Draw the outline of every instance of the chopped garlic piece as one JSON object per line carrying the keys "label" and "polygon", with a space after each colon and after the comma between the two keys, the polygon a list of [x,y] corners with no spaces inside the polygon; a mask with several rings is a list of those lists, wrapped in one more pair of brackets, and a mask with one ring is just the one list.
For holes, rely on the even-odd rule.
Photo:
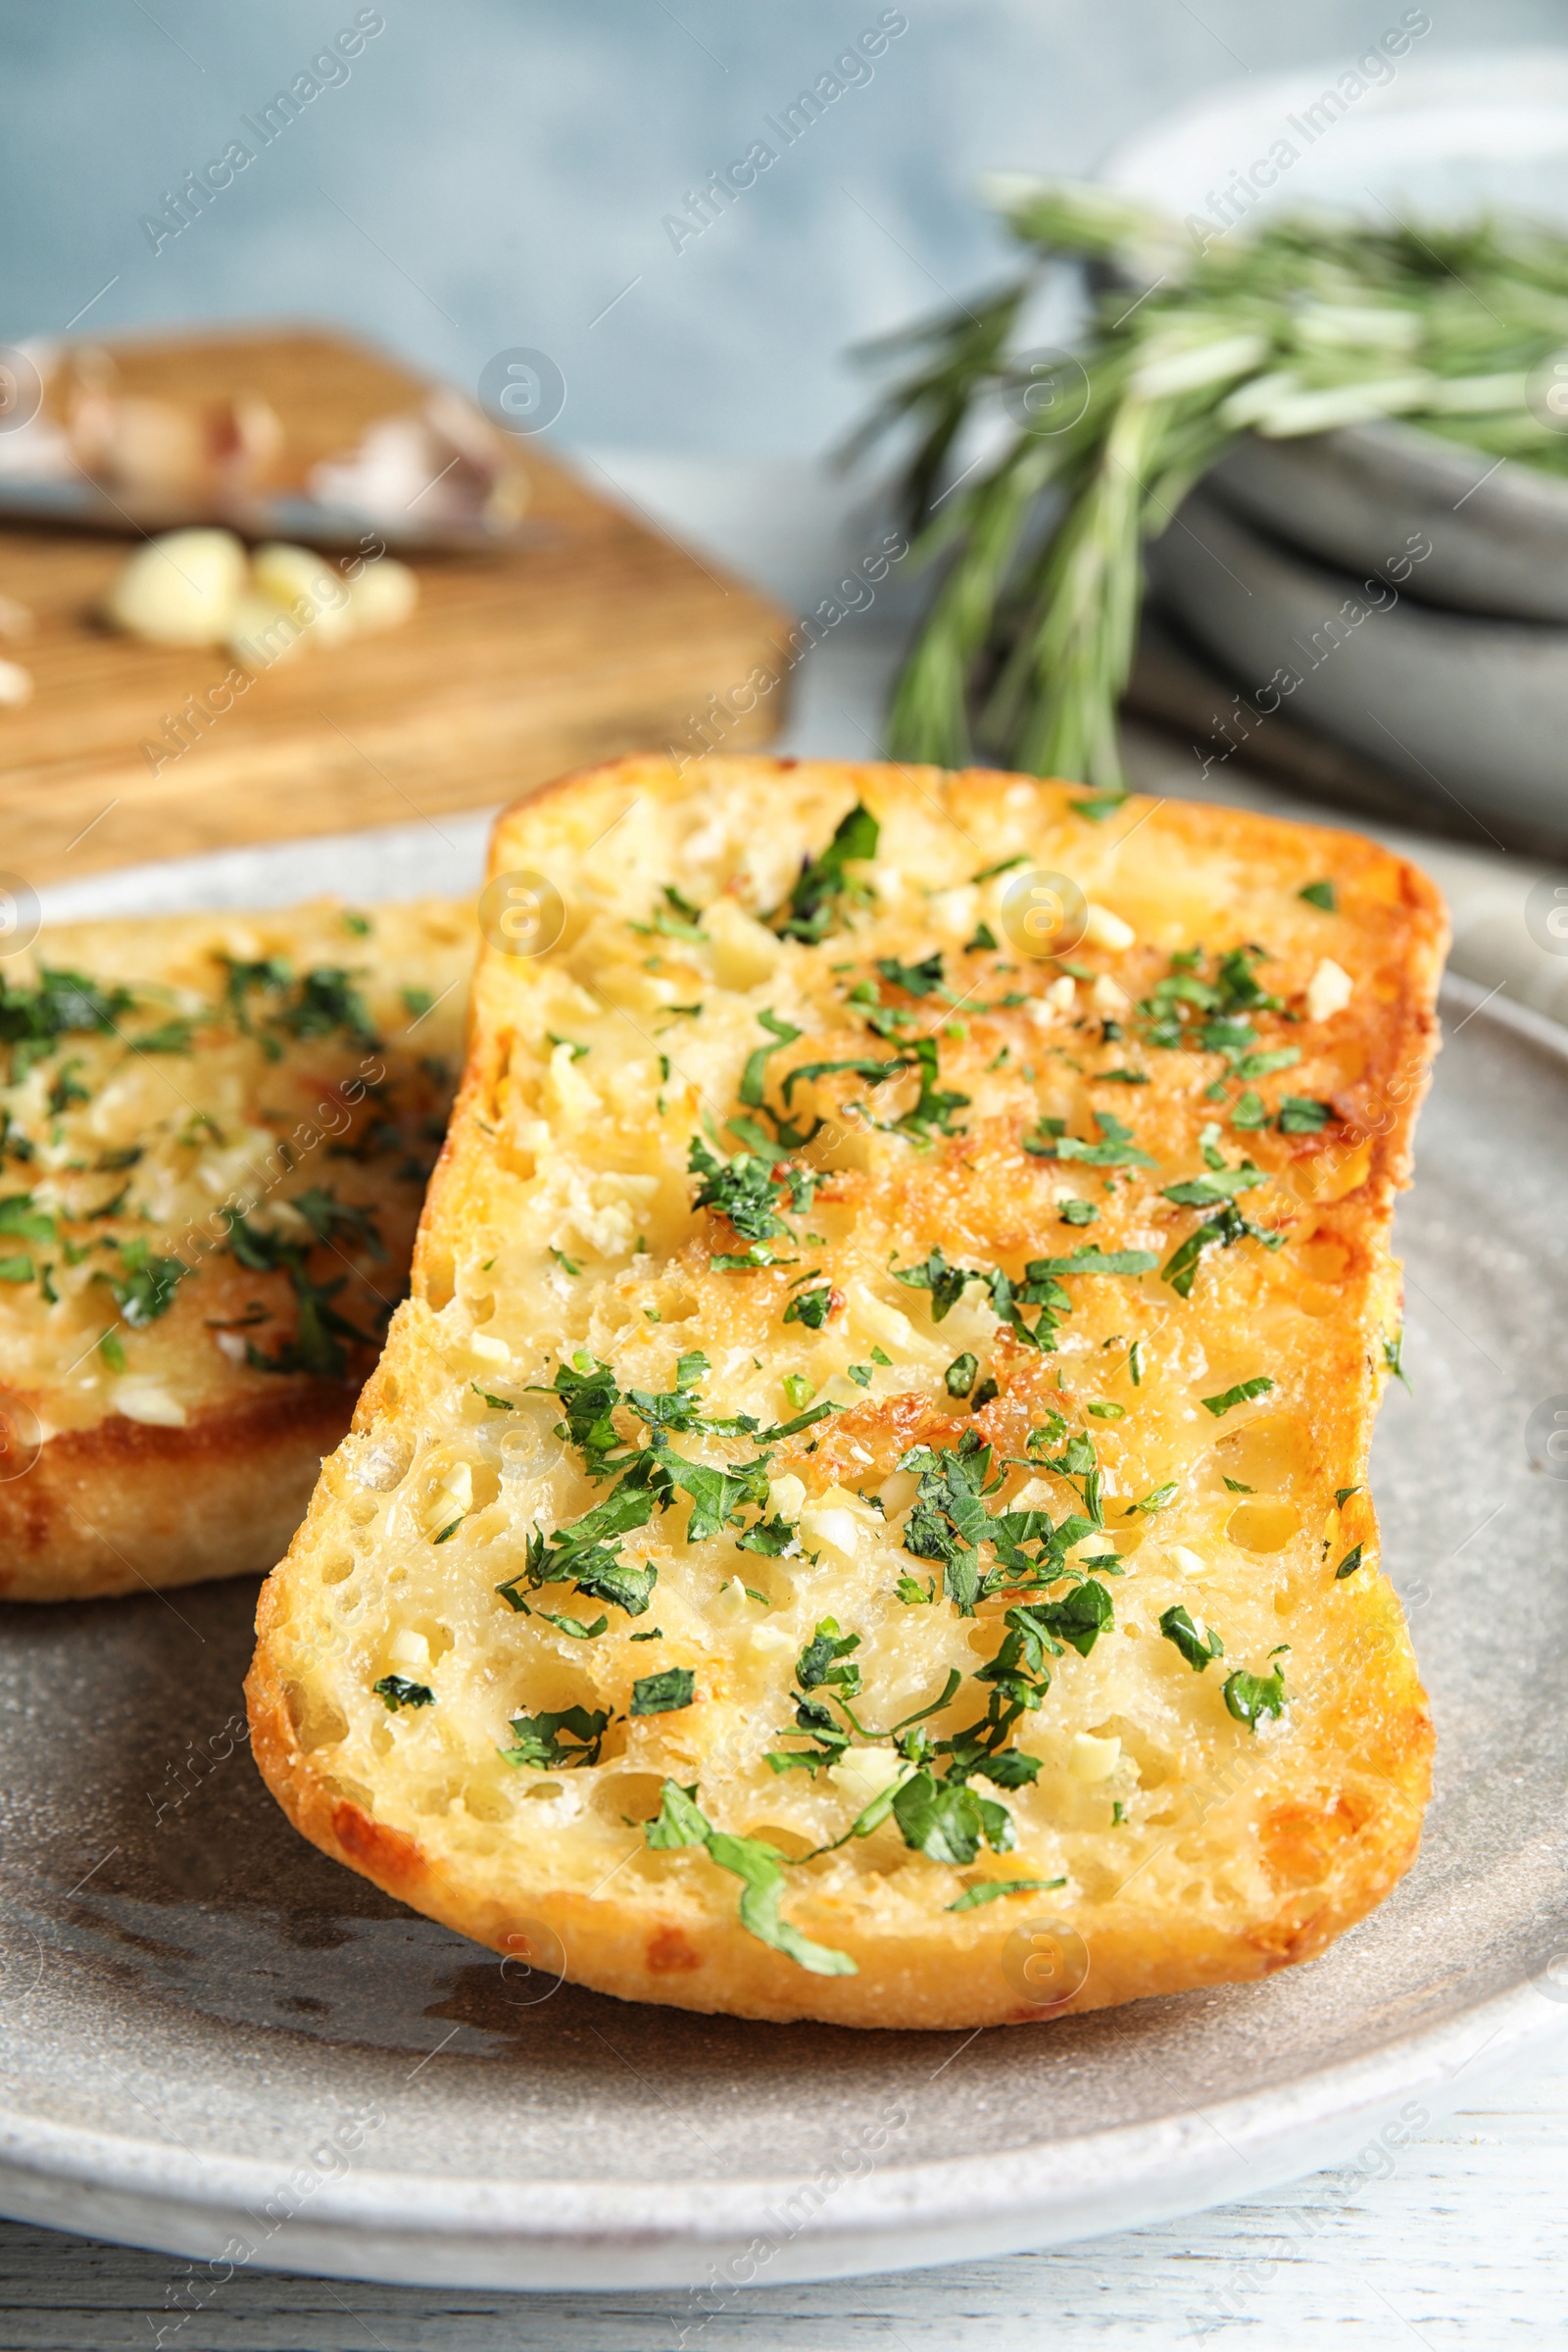
{"label": "chopped garlic piece", "polygon": [[1071,976],[1064,974],[1052,981],[1041,996],[1032,999],[1028,1007],[1028,1017],[1041,1028],[1050,1026],[1060,1016],[1071,1012],[1074,1006],[1076,985]]}
{"label": "chopped garlic piece", "polygon": [[[656,1099],[662,1090],[657,1063],[634,1058],[608,1073],[606,1081],[610,1102],[617,1116],[631,1122],[647,1122],[655,1112]],[[686,1089],[677,1082],[671,1089],[677,1100],[684,1100]]]}
{"label": "chopped garlic piece", "polygon": [[1326,1020],[1349,1004],[1355,986],[1349,974],[1333,959],[1326,957],[1320,960],[1309,981],[1306,993],[1306,1008],[1310,1019],[1316,1022]]}
{"label": "chopped garlic piece", "polygon": [[769,979],[783,951],[781,941],[729,899],[721,896],[705,908],[704,927],[710,941],[714,979],[722,988],[745,991]]}
{"label": "chopped garlic piece", "polygon": [[1080,1732],[1074,1735],[1069,1751],[1068,1772],[1083,1784],[1095,1785],[1111,1777],[1120,1759],[1122,1741],[1119,1737],[1101,1738],[1087,1733]]}
{"label": "chopped garlic piece", "polygon": [[568,1124],[576,1124],[602,1115],[603,1105],[597,1090],[579,1071],[572,1044],[565,1043],[553,1047],[548,1070],[542,1088],[542,1103],[547,1112],[553,1109]]}
{"label": "chopped garlic piece", "polygon": [[790,1635],[777,1626],[763,1621],[748,1629],[745,1639],[752,1652],[760,1658],[779,1657],[796,1653],[801,1645],[799,1637]]}
{"label": "chopped garlic piece", "polygon": [[117,1381],[109,1393],[112,1409],[129,1419],[150,1426],[183,1427],[187,1418],[185,1409],[162,1384],[152,1377],[131,1375]]}
{"label": "chopped garlic piece", "polygon": [[1174,1544],[1168,1547],[1166,1556],[1171,1566],[1181,1574],[1194,1577],[1203,1577],[1209,1573],[1209,1564],[1203,1557],[1188,1547],[1178,1544]]}
{"label": "chopped garlic piece", "polygon": [[932,894],[928,904],[931,919],[954,938],[964,938],[974,930],[978,908],[977,893],[972,886],[965,885]]}
{"label": "chopped garlic piece", "polygon": [[510,1363],[511,1351],[506,1343],[483,1332],[474,1332],[469,1335],[467,1344],[470,1353],[480,1361],[502,1365]]}
{"label": "chopped garlic piece", "polygon": [[1107,1015],[1118,1015],[1130,1009],[1130,999],[1114,980],[1107,975],[1102,974],[1096,978],[1090,995],[1095,1010]]}
{"label": "chopped garlic piece", "polygon": [[686,837],[681,849],[682,860],[690,867],[710,868],[722,861],[729,844],[729,835],[720,815],[716,812],[698,823]]}
{"label": "chopped garlic piece", "polygon": [[404,1627],[396,1633],[389,1643],[388,1654],[395,1666],[426,1667],[430,1660],[429,1645],[425,1637],[415,1629]]}
{"label": "chopped garlic piece", "polygon": [[755,1613],[760,1604],[753,1599],[740,1580],[730,1579],[721,1584],[710,1613],[714,1621],[728,1626],[743,1623]]}
{"label": "chopped garlic piece", "polygon": [[1091,902],[1087,907],[1083,937],[1088,944],[1117,952],[1125,950],[1135,944],[1136,934],[1132,926],[1112,911]]}
{"label": "chopped garlic piece", "polygon": [[587,1200],[582,1200],[580,1181],[574,1188],[576,1195],[569,1212],[549,1237],[552,1246],[572,1255],[574,1235],[587,1250],[609,1258],[630,1254],[636,1236],[646,1222],[649,1205],[659,1187],[659,1178],[634,1174],[605,1174],[591,1178]]}
{"label": "chopped garlic piece", "polygon": [[858,1806],[862,1808],[913,1769],[893,1748],[850,1747],[845,1750],[839,1763],[828,1767],[827,1778]]}
{"label": "chopped garlic piece", "polygon": [[854,1301],[853,1316],[858,1331],[884,1347],[884,1352],[893,1352],[897,1361],[900,1354],[907,1354],[914,1348],[916,1341],[915,1327],[898,1308],[876,1298],[868,1292],[862,1292]]}
{"label": "chopped garlic piece", "polygon": [[854,1558],[858,1548],[860,1530],[855,1513],[847,1508],[829,1506],[804,1511],[800,1522],[803,1539],[808,1547],[825,1546],[847,1559]]}
{"label": "chopped garlic piece", "polygon": [[805,1505],[806,1489],[803,1481],[795,1474],[786,1473],[768,1483],[769,1516],[781,1517],[791,1522],[798,1520]]}
{"label": "chopped garlic piece", "polygon": [[1211,1656],[1223,1656],[1223,1644],[1216,1648],[1212,1646],[1218,1639],[1212,1632],[1203,1618],[1189,1612],[1195,1633],[1200,1643],[1209,1647]]}
{"label": "chopped garlic piece", "polygon": [[426,1514],[426,1522],[431,1531],[438,1533],[456,1518],[466,1515],[472,1506],[472,1478],[470,1466],[465,1461],[460,1461],[444,1472],[436,1484]]}
{"label": "chopped garlic piece", "polygon": [[891,1521],[913,1503],[918,1492],[918,1480],[912,1473],[894,1470],[876,1492],[885,1519]]}

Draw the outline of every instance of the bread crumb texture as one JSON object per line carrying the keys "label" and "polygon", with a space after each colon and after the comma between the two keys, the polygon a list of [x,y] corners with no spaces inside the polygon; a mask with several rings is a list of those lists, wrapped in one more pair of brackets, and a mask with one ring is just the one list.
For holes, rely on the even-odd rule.
{"label": "bread crumb texture", "polygon": [[[617,1995],[770,2019],[951,2028],[1018,2021],[1266,1973],[1312,1956],[1388,1893],[1416,1852],[1433,1735],[1365,1483],[1371,1414],[1398,1354],[1399,1282],[1387,1238],[1432,1047],[1445,916],[1424,877],[1368,841],[1227,809],[1134,800],[1084,814],[1078,788],[1004,774],[781,760],[632,759],[570,777],[506,815],[493,845],[467,1067],[416,1243],[413,1291],[290,1551],[264,1591],[250,1690],[257,1760],[304,1834],[394,1894],[493,1947]],[[1326,958],[1354,984],[1321,1020],[1305,999]]]}
{"label": "bread crumb texture", "polygon": [[475,932],[471,908],[442,900],[356,910],[330,901],[287,910],[103,921],[52,928],[0,969],[0,1596],[43,1600],[126,1592],[270,1567],[303,1513],[323,1453],[342,1437],[406,1280],[419,1207],[455,1091]]}

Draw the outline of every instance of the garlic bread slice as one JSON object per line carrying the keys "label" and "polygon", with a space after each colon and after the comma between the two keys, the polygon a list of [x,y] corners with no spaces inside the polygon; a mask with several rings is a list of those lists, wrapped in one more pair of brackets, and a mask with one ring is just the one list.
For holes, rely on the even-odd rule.
{"label": "garlic bread slice", "polygon": [[1424,877],[1368,841],[1227,809],[1134,799],[1112,808],[1028,776],[821,762],[643,758],[577,774],[510,811],[494,840],[467,1065],[416,1246],[412,1296],[262,1607],[250,1693],[257,1761],[291,1819],[326,1851],[478,1941],[614,1994],[768,2019],[952,2028],[1007,2022],[1264,1974],[1314,1953],[1386,1895],[1414,1857],[1429,1782],[1431,1728],[1366,1488],[1371,1414],[1398,1359],[1399,1281],[1388,1235],[1431,1052],[1445,915]]}
{"label": "garlic bread slice", "polygon": [[415,1228],[456,1083],[475,933],[471,906],[434,900],[355,910],[327,901],[291,909],[87,922],[51,929],[0,967],[0,1598],[45,1601],[132,1592],[270,1567],[304,1511],[324,1452],[340,1440],[405,1283]]}

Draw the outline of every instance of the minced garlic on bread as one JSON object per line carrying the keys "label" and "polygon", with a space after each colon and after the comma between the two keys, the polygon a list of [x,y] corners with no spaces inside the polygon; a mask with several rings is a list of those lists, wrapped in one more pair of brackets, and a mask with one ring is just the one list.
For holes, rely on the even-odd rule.
{"label": "minced garlic on bread", "polygon": [[0,971],[0,1598],[51,1600],[137,1591],[270,1567],[303,1515],[323,1453],[340,1440],[405,1283],[416,1224],[455,1087],[475,932],[471,908],[436,900],[355,910],[327,902],[286,910],[89,922],[48,930]]}
{"label": "minced garlic on bread", "polygon": [[264,1591],[250,1692],[257,1761],[304,1834],[392,1893],[488,1944],[614,1994],[763,2018],[956,2028],[1018,2020],[1264,1974],[1312,1955],[1388,1893],[1416,1852],[1432,1731],[1365,1485],[1371,1417],[1398,1354],[1399,1278],[1387,1240],[1431,1050],[1445,916],[1421,874],[1364,839],[1228,809],[1131,799],[1116,808],[1028,776],[784,760],[630,759],[574,776],[509,812],[495,837],[468,1061],[416,1246],[413,1292],[289,1553]]}

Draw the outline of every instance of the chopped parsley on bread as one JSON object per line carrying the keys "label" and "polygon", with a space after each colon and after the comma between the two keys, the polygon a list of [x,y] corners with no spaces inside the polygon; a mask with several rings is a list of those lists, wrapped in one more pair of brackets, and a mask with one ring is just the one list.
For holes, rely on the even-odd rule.
{"label": "chopped parsley on bread", "polygon": [[54,1600],[146,1590],[270,1567],[303,1514],[323,1454],[340,1440],[405,1283],[413,1236],[457,1079],[475,927],[468,907],[433,900],[356,911],[328,902],[282,911],[190,914],[63,925],[0,966],[0,1599]]}
{"label": "chopped parsley on bread", "polygon": [[1432,1049],[1445,913],[1420,872],[1362,838],[1193,804],[1089,803],[1078,788],[999,773],[732,758],[677,766],[650,757],[576,774],[510,811],[494,838],[488,902],[559,906],[561,925],[488,925],[460,1097],[383,1357],[261,1603],[250,1695],[256,1760],[293,1822],[329,1854],[480,1942],[617,1995],[766,2019],[948,2029],[1009,2022],[1263,1975],[1313,1955],[1389,1893],[1417,1851],[1433,1734],[1366,1485],[1372,1415],[1399,1358],[1399,1279],[1388,1237]]}

